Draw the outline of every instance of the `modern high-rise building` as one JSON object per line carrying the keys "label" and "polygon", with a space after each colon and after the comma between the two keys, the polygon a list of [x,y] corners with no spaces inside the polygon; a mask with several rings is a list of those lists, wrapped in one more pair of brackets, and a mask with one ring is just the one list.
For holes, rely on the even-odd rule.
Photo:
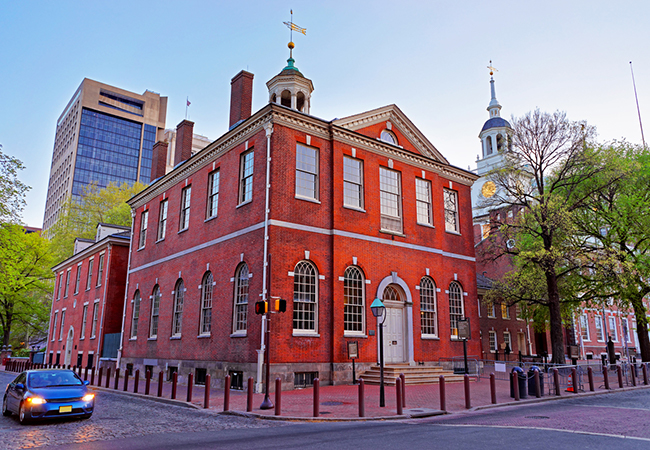
{"label": "modern high-rise building", "polygon": [[150,182],[153,144],[163,138],[166,116],[167,98],[148,90],[141,95],[85,78],[58,119],[42,230],[46,230],[58,220],[60,208],[68,198],[79,198],[86,187],[95,182],[99,188],[105,187],[111,182],[121,183]]}

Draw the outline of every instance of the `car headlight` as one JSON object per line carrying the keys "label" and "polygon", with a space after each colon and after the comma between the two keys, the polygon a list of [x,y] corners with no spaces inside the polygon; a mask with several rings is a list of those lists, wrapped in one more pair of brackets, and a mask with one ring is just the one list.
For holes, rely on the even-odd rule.
{"label": "car headlight", "polygon": [[35,405],[40,405],[46,403],[46,400],[40,397],[30,397],[26,399],[30,404]]}
{"label": "car headlight", "polygon": [[95,396],[94,394],[88,393],[90,394],[86,394],[83,398],[82,396],[82,401],[89,402],[93,400]]}

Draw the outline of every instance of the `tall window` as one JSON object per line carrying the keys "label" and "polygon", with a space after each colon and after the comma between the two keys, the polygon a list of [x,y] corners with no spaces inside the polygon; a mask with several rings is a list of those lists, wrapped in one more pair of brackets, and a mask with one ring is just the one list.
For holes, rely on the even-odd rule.
{"label": "tall window", "polygon": [[191,186],[187,186],[182,190],[181,195],[181,207],[179,225],[179,230],[184,230],[189,227],[190,211],[191,190]]}
{"label": "tall window", "polygon": [[183,280],[179,279],[176,284],[174,292],[174,302],[173,321],[172,336],[180,336],[182,328],[182,319],[183,311],[184,295],[185,289]]}
{"label": "tall window", "polygon": [[65,319],[66,311],[67,310],[62,310],[61,315],[61,321],[59,333],[59,340],[61,341],[63,336]]}
{"label": "tall window", "polygon": [[431,182],[420,178],[416,178],[416,192],[417,214],[417,222],[422,224],[433,225],[432,201],[431,198]]}
{"label": "tall window", "polygon": [[344,203],[345,205],[361,209],[364,209],[363,194],[363,161],[344,156],[343,161],[344,165],[343,169],[344,189]]}
{"label": "tall window", "polygon": [[464,318],[464,311],[463,296],[461,286],[456,282],[451,282],[449,288],[449,301],[450,329],[452,338],[458,338],[458,320]]}
{"label": "tall window", "polygon": [[581,333],[583,341],[590,341],[590,337],[588,323],[588,319],[587,315],[582,314],[579,318],[580,322]]}
{"label": "tall window", "polygon": [[213,287],[214,280],[211,272],[208,271],[204,276],[201,288],[201,305],[200,328],[200,334],[211,334],[212,303]]}
{"label": "tall window", "polygon": [[64,294],[64,298],[66,298],[68,297],[71,269],[68,269],[66,272],[66,277]]}
{"label": "tall window", "polygon": [[454,232],[459,232],[458,215],[458,203],[457,192],[447,189],[443,189],[444,201],[445,229],[444,230]]}
{"label": "tall window", "polygon": [[58,312],[55,312],[54,315],[52,329],[52,335],[51,340],[53,341],[55,340],[56,332],[57,320]]}
{"label": "tall window", "polygon": [[99,302],[94,302],[93,309],[93,318],[91,332],[91,338],[95,338],[96,337],[96,333],[98,318],[98,314]]}
{"label": "tall window", "polygon": [[496,332],[494,331],[489,331],[489,342],[490,352],[493,353],[497,352],[497,339]]}
{"label": "tall window", "polygon": [[247,329],[247,317],[249,288],[249,271],[248,266],[243,262],[237,269],[235,276],[234,308],[233,329],[235,333],[244,333]]}
{"label": "tall window", "polygon": [[220,176],[220,172],[221,171],[217,170],[209,174],[209,185],[208,198],[207,213],[207,217],[210,218],[217,216],[218,208],[219,194]]}
{"label": "tall window", "polygon": [[496,311],[495,304],[493,303],[489,303],[491,304],[487,305],[487,314],[488,318],[496,318]]}
{"label": "tall window", "polygon": [[145,247],[147,231],[148,221],[148,211],[144,211],[141,215],[140,231],[138,248],[140,249]]}
{"label": "tall window", "polygon": [[382,167],[380,167],[380,191],[381,213],[381,229],[391,231],[402,233],[401,202],[401,197],[400,174],[399,172]]}
{"label": "tall window", "polygon": [[59,282],[57,295],[57,299],[60,299],[61,297],[62,288],[63,284],[63,278],[64,276],[62,271],[59,276]]}
{"label": "tall window", "polygon": [[510,313],[510,309],[506,303],[502,303],[501,306],[502,319],[506,319],[508,320],[511,318]]}
{"label": "tall window", "polygon": [[136,338],[138,331],[138,324],[140,308],[141,299],[139,290],[136,290],[133,301],[133,310],[131,328],[131,338]]}
{"label": "tall window", "polygon": [[313,264],[307,261],[301,261],[296,266],[294,272],[294,287],[293,310],[293,325],[294,331],[316,331],[317,305],[318,296],[317,287],[317,271]]}
{"label": "tall window", "polygon": [[98,274],[97,279],[96,286],[100,286],[102,282],[103,273],[104,267],[104,254],[100,254],[99,259]]}
{"label": "tall window", "polygon": [[87,304],[83,306],[82,323],[80,339],[84,339],[85,338],[85,334],[87,321],[88,305]]}
{"label": "tall window", "polygon": [[76,277],[74,294],[78,294],[79,292],[80,281],[81,271],[81,264],[80,264],[78,265],[77,266]]}
{"label": "tall window", "polygon": [[151,298],[151,316],[149,336],[151,338],[156,338],[158,330],[159,309],[160,303],[160,289],[157,284],[154,288]]}
{"label": "tall window", "polygon": [[594,317],[595,321],[595,325],[597,336],[597,340],[602,342],[605,340],[604,337],[603,327],[602,316],[597,315],[595,316]]}
{"label": "tall window", "polygon": [[631,343],[631,331],[627,318],[621,318],[622,325],[624,337],[624,340],[628,342],[629,343]]}
{"label": "tall window", "polygon": [[318,199],[318,150],[297,143],[296,158],[296,196],[304,197],[312,199]]}
{"label": "tall window", "polygon": [[363,333],[364,329],[364,306],[365,294],[364,277],[360,269],[351,265],[346,270],[344,276],[344,331],[354,333]]}
{"label": "tall window", "polygon": [[421,332],[422,335],[431,336],[437,336],[437,319],[436,296],[436,288],[432,279],[426,276],[421,279],[419,292],[420,296]]}
{"label": "tall window", "polygon": [[616,319],[613,315],[608,317],[610,336],[611,336],[613,341],[617,342],[618,340],[617,328],[616,323]]}
{"label": "tall window", "polygon": [[510,352],[514,352],[513,351],[511,340],[511,336],[510,332],[504,332],[503,335],[504,340],[504,344],[509,348]]}
{"label": "tall window", "polygon": [[92,274],[93,269],[94,259],[90,259],[89,262],[86,290],[89,290],[91,286]]}
{"label": "tall window", "polygon": [[166,235],[166,227],[168,207],[168,200],[166,199],[160,202],[159,214],[158,231],[157,240],[163,240]]}
{"label": "tall window", "polygon": [[254,157],[253,159],[254,154],[252,150],[241,155],[240,164],[240,175],[239,198],[239,204],[252,200],[253,167]]}

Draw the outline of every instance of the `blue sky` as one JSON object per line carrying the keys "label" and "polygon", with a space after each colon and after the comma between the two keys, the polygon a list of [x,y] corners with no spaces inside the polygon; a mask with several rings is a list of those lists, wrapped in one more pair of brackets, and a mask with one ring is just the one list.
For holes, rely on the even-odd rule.
{"label": "blue sky", "polygon": [[307,28],[307,36],[294,34],[296,66],[314,83],[311,114],[328,120],[395,103],[454,165],[473,168],[481,146],[477,136],[488,115],[489,75],[486,66],[493,61],[498,99],[505,119],[536,109],[566,111],[572,120],[586,120],[597,127],[601,141],[624,138],[633,143],[642,142],[628,61],[633,61],[642,118],[650,117],[650,26],[650,1],[387,1],[166,1],[0,1],[0,61],[3,67],[0,88],[0,142],[5,153],[19,157],[27,167],[20,178],[32,187],[24,215],[25,224],[41,227],[57,119],[84,77],[139,93],[149,89],[169,98],[166,127],[173,127],[184,118],[186,96],[191,100],[189,119],[195,122],[195,132],[216,139],[227,130],[231,78],[243,68],[254,73],[253,111],[264,106],[268,100],[265,83],[286,65],[289,30],[281,23],[288,20],[292,8],[296,25]]}

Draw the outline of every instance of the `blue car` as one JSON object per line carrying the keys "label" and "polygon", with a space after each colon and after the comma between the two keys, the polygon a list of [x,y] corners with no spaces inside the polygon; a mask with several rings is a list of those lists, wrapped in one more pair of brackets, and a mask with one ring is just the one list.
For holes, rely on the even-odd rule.
{"label": "blue car", "polygon": [[9,416],[13,413],[18,414],[20,424],[25,424],[33,420],[65,417],[69,417],[86,419],[91,417],[94,409],[94,395],[87,386],[89,381],[83,381],[72,370],[29,370],[22,373],[7,386],[2,404],[2,415]]}

